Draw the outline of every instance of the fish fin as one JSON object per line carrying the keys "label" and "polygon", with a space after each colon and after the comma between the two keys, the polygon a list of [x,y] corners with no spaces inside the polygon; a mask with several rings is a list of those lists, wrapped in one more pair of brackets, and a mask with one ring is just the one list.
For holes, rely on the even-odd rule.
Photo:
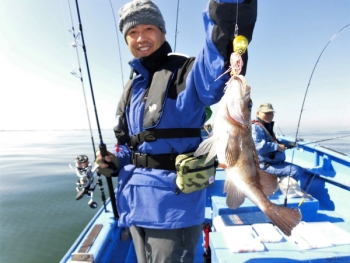
{"label": "fish fin", "polygon": [[232,167],[236,165],[237,161],[238,160],[241,153],[242,152],[238,149],[240,148],[236,146],[234,142],[231,141],[231,142],[227,144],[225,151],[225,158],[228,165]]}
{"label": "fish fin", "polygon": [[258,168],[257,170],[259,175],[260,181],[261,187],[262,185],[262,190],[266,196],[270,196],[276,192],[278,188],[278,183],[277,176],[273,174],[268,173]]}
{"label": "fish fin", "polygon": [[244,201],[245,200],[245,196],[243,192],[232,182],[232,180],[226,178],[224,186],[224,191],[226,194],[226,204],[227,204],[229,208],[234,209],[238,208]]}
{"label": "fish fin", "polygon": [[256,165],[256,167],[259,167],[259,162],[258,155],[256,149],[256,147],[254,141],[252,141],[253,155],[254,161]]}
{"label": "fish fin", "polygon": [[199,146],[195,152],[194,151],[194,155],[195,157],[199,156],[204,155],[207,153],[208,153],[208,157],[207,155],[204,165],[216,156],[216,145],[217,139],[213,136],[212,136],[207,139],[201,142]]}
{"label": "fish fin", "polygon": [[264,211],[266,215],[282,232],[288,236],[292,235],[291,234],[292,229],[297,225],[298,225],[302,218],[302,215],[299,209],[285,207],[281,206],[271,203],[271,206],[265,211]]}

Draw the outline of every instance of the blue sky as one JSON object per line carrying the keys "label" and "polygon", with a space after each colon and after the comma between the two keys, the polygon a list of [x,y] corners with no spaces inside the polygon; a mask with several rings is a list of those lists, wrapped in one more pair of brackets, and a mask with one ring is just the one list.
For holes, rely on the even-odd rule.
{"label": "blue sky", "polygon": [[[0,108],[0,130],[29,129],[89,129],[81,83],[79,79],[69,73],[73,70],[78,71],[76,52],[71,46],[73,38],[69,31],[71,24],[67,0],[0,0]],[[252,42],[249,46],[249,59],[246,79],[252,90],[251,94],[255,110],[257,105],[264,102],[271,102],[276,110],[275,121],[283,131],[295,131],[297,126],[303,100],[312,71],[322,50],[333,35],[350,22],[350,0],[259,0],[258,5],[258,17]],[[117,33],[111,6],[109,0],[89,1],[80,1],[79,4],[92,81],[101,128],[108,129],[113,127],[115,109],[123,88],[122,71],[126,83],[129,73],[128,61],[132,58],[121,34]],[[350,130],[350,25],[330,43],[317,65],[306,98],[300,126],[301,130],[313,127],[326,127],[331,130]],[[201,13],[207,2],[206,0],[190,1],[180,0],[180,4],[176,52],[196,56],[205,41]],[[177,0],[154,0],[162,12],[166,22],[167,39],[174,48]],[[80,59],[92,128],[96,128],[94,112],[82,49],[79,48]],[[75,32],[78,33],[77,15],[74,1],[70,0],[74,22]],[[121,6],[128,1],[119,1],[111,0],[115,15]]]}

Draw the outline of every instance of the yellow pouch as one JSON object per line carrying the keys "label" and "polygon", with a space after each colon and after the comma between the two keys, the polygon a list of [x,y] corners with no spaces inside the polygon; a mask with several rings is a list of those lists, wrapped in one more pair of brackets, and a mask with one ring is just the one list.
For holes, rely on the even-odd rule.
{"label": "yellow pouch", "polygon": [[181,191],[185,193],[190,193],[194,191],[201,190],[205,188],[214,183],[216,170],[217,165],[216,158],[214,158],[204,165],[204,162],[207,156],[208,155],[204,155],[196,157],[194,156],[194,152],[187,153],[181,154],[176,157],[176,162],[175,164],[177,173],[176,184]]}

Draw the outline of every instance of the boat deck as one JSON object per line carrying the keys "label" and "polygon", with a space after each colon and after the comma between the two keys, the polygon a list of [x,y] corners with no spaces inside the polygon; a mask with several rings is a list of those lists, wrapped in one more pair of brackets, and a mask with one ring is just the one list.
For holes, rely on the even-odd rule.
{"label": "boat deck", "polygon": [[[251,201],[246,199],[242,206],[234,210],[228,208],[223,194],[219,195],[218,191],[222,191],[222,185],[224,181],[224,173],[219,172],[216,177],[215,187],[212,189],[208,188],[208,195],[212,195],[212,210],[214,231],[210,233],[211,262],[215,263],[232,262],[238,263],[243,262],[313,262],[350,262],[350,229],[350,222],[336,217],[334,211],[320,211],[319,201],[314,198],[305,201],[300,207],[303,216],[303,220],[310,229],[310,235],[314,235],[314,239],[324,237],[324,232],[329,228],[330,220],[335,222],[334,225],[340,230],[338,236],[332,236],[332,239],[337,239],[338,244],[329,244],[325,240],[317,241],[318,248],[306,248],[295,236],[288,237],[282,233],[279,229],[275,229],[281,237],[280,241],[255,243],[259,237],[253,230],[254,238],[248,240],[244,237],[251,235],[251,230],[250,226],[256,224],[270,224],[269,221]],[[284,196],[279,191],[269,199],[275,203],[280,205],[284,205]],[[302,198],[293,198],[288,200],[288,207],[298,207]],[[254,251],[239,253],[235,250],[253,250]],[[232,237],[228,235],[232,230]],[[330,230],[334,231],[333,225]],[[316,233],[319,229],[320,233]]]}
{"label": "boat deck", "polygon": [[[350,190],[350,156],[335,153],[314,144],[300,143],[298,149],[295,153],[293,162],[307,168],[308,171],[299,184],[312,196],[312,200],[305,200],[300,207],[303,217],[302,222],[293,231],[292,236],[288,237],[272,225],[267,217],[248,199],[237,209],[233,210],[226,207],[226,200],[223,190],[225,171],[221,169],[217,170],[215,183],[207,188],[207,197],[205,219],[205,223],[211,223],[212,229],[210,236],[211,262],[215,263],[234,262],[238,263],[243,262],[306,262],[310,263],[343,262],[350,262],[350,214],[349,210]],[[107,213],[101,208],[63,258],[60,263],[73,262],[119,263],[137,263],[132,240],[121,240],[122,229],[118,228],[117,223],[114,219],[110,202],[107,201]],[[195,263],[203,263],[203,238],[202,236],[197,248]],[[279,205],[284,205],[285,198],[279,191],[269,199]],[[302,198],[289,198],[287,202],[288,207],[298,207]],[[291,161],[291,155],[287,156],[287,160]]]}
{"label": "boat deck", "polygon": [[[227,245],[222,232],[214,232],[210,234],[211,259],[213,263],[236,262],[234,263],[247,262],[267,263],[304,262],[320,263],[331,262],[350,262],[350,245],[342,245],[313,249],[304,250],[299,247],[292,238],[283,235],[283,239],[279,242],[275,243],[263,243],[264,247],[263,251],[254,252],[238,253],[231,252],[231,251]],[[350,233],[350,224],[346,221],[341,223],[336,223],[336,226]],[[239,237],[231,237],[235,239]]]}

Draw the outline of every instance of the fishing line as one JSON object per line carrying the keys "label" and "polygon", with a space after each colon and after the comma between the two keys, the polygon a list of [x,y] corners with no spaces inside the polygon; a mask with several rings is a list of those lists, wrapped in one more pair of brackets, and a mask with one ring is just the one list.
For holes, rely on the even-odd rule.
{"label": "fishing line", "polygon": [[279,126],[276,122],[274,124],[276,125],[282,136],[284,136],[284,135]]}
{"label": "fishing line", "polygon": [[236,3],[236,19],[235,26],[234,37],[237,37],[238,35],[238,28],[239,30],[238,25],[238,0]]}
{"label": "fishing line", "polygon": [[177,39],[178,31],[178,22],[179,6],[179,0],[177,2],[177,8],[176,21],[175,36],[174,53],[176,50]]}
{"label": "fishing line", "polygon": [[124,83],[123,70],[121,55],[120,45],[118,31],[117,24],[114,11],[111,1],[112,0],[109,0],[110,5],[112,10],[113,18],[114,20],[116,33],[118,46],[119,57],[121,70],[122,82],[123,87],[124,87]]}
{"label": "fishing line", "polygon": [[[307,188],[305,190],[305,194],[307,195],[308,190],[311,185],[311,184],[316,176],[316,175],[314,172],[312,175],[308,180],[307,184]],[[304,196],[299,203],[298,206],[299,207],[303,204],[306,198]],[[287,191],[288,193],[288,190]]]}
{"label": "fishing line", "polygon": [[[296,145],[300,126],[301,117],[304,110],[304,106],[311,81],[312,78],[315,70],[320,59],[328,45],[345,29],[349,26],[350,26],[350,24],[348,24],[342,28],[334,35],[331,38],[327,43],[321,52],[315,64],[311,74],[309,80],[305,93],[298,121],[297,130],[295,136],[294,145]],[[291,160],[291,163],[293,163],[295,149],[293,149]],[[287,194],[286,195],[285,202],[285,207],[287,203]],[[288,185],[287,192],[288,193],[289,186],[289,182],[288,180]],[[291,173],[291,169],[290,167],[290,171]]]}
{"label": "fishing line", "polygon": [[[107,154],[107,151],[106,146],[103,141],[102,134],[99,121],[97,110],[94,93],[92,84],[91,77],[88,60],[87,55],[86,46],[85,44],[83,30],[82,25],[79,8],[78,0],[75,0],[76,7],[78,20],[79,22],[79,29],[82,41],[82,49],[83,47],[85,61],[87,72],[90,88],[92,100],[94,108],[95,117],[100,141],[99,149],[102,157],[104,158]],[[115,198],[113,185],[112,178],[110,177],[106,177],[108,187],[110,196],[111,205],[113,210],[115,220],[116,219],[120,218],[119,217],[116,206],[116,202]],[[115,165],[111,162],[112,163],[108,163],[110,168],[114,171],[116,169]],[[95,154],[95,159],[96,157],[96,152]]]}
{"label": "fishing line", "polygon": [[[75,46],[77,61],[78,61],[79,73],[80,75],[78,76],[75,71],[72,71],[71,74],[79,78],[81,82],[83,93],[86,110],[88,122],[90,133],[92,144],[94,155],[96,151],[95,146],[91,124],[89,111],[88,109],[86,95],[84,83],[82,76],[81,66],[80,61],[78,50]],[[100,191],[101,195],[101,197],[105,212],[107,212],[106,205],[106,200],[102,182],[100,173],[97,173],[97,178]],[[71,23],[71,29],[69,30],[72,34],[74,41],[73,43],[77,44],[77,40],[79,39],[80,33],[76,37],[75,33],[74,26],[71,9],[70,5],[69,0],[67,2],[69,10],[70,17]]]}

